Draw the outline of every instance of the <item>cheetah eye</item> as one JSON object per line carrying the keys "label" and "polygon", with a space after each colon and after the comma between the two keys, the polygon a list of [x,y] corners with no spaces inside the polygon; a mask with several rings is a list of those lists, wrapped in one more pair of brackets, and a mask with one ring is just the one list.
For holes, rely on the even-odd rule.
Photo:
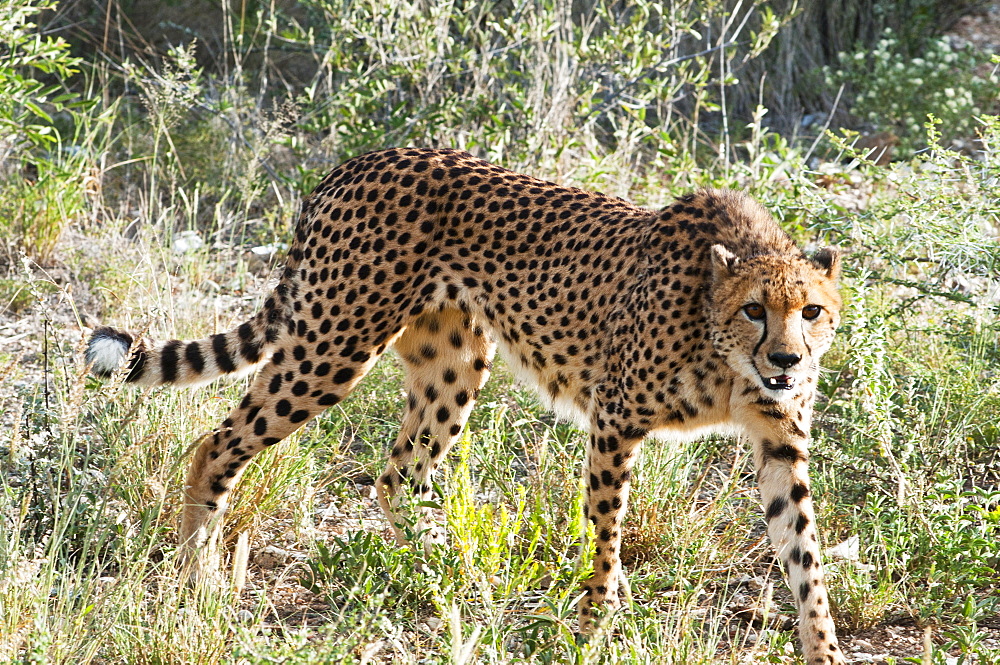
{"label": "cheetah eye", "polygon": [[819,316],[822,311],[822,307],[818,305],[808,305],[803,308],[802,313],[802,317],[807,320],[811,320],[815,319]]}
{"label": "cheetah eye", "polygon": [[743,310],[747,317],[752,320],[762,320],[765,316],[765,310],[764,306],[758,303],[750,303],[743,307]]}

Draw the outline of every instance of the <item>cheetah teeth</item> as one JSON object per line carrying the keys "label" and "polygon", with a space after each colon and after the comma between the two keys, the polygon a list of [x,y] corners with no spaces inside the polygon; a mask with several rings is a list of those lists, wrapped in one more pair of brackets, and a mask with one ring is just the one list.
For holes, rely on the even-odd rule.
{"label": "cheetah teeth", "polygon": [[781,389],[786,390],[791,390],[793,387],[795,382],[793,378],[785,375],[774,377],[762,377],[766,387],[773,390],[777,390]]}

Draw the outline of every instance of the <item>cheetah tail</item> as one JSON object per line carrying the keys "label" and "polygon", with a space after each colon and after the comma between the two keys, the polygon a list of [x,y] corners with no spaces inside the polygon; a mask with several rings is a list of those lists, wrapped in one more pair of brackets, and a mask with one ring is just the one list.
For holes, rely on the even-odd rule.
{"label": "cheetah tail", "polygon": [[267,358],[280,330],[280,325],[273,313],[266,308],[251,319],[230,331],[194,341],[173,340],[162,342],[140,339],[127,332],[110,327],[101,327],[94,330],[87,344],[85,359],[93,374],[102,378],[111,377],[127,360],[128,368],[124,381],[145,386],[167,385],[186,386],[209,382],[224,375],[248,371]]}

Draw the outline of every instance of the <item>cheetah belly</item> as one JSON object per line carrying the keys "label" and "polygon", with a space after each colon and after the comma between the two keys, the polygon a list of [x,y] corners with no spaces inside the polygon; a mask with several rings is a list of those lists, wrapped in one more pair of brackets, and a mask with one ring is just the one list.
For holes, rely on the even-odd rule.
{"label": "cheetah belly", "polygon": [[530,361],[525,362],[527,356],[510,344],[504,341],[503,337],[494,333],[498,343],[498,350],[519,383],[533,388],[544,406],[552,411],[559,417],[573,422],[583,429],[589,428],[589,390],[585,388],[571,389],[564,373],[546,368],[539,369],[531,365]]}

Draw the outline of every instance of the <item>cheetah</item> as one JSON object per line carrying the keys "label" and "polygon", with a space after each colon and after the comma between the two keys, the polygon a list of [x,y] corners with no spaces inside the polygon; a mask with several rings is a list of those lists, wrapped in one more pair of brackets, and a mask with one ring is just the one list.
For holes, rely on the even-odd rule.
{"label": "cheetah", "polygon": [[[810,489],[807,448],[821,355],[830,347],[839,319],[839,254],[829,247],[806,257],[760,205],[739,191],[701,190],[654,212],[617,198],[558,185],[500,168],[459,150],[394,149],[361,155],[332,170],[304,202],[283,272],[258,313],[232,331],[197,340],[154,343],[113,328],[99,327],[90,338],[85,360],[98,377],[121,372],[127,382],[143,386],[195,384],[260,365],[250,389],[217,430],[202,439],[189,468],[180,536],[191,575],[206,575],[211,569],[227,498],[248,460],[345,398],[387,350],[394,348],[405,370],[406,407],[401,428],[376,487],[379,502],[399,543],[406,543],[399,500],[415,496],[418,507],[431,498],[433,474],[462,431],[491,367],[497,347],[518,375],[536,386],[543,401],[573,418],[590,434],[583,467],[587,514],[596,537],[593,574],[585,584],[579,607],[581,632],[592,632],[602,613],[620,605],[621,529],[639,445],[650,435],[688,439],[714,431],[743,434],[751,443],[768,531],[799,607],[801,643],[808,664],[843,664],[828,603]],[[425,509],[418,509],[416,532],[427,547],[442,541],[442,532]]]}

